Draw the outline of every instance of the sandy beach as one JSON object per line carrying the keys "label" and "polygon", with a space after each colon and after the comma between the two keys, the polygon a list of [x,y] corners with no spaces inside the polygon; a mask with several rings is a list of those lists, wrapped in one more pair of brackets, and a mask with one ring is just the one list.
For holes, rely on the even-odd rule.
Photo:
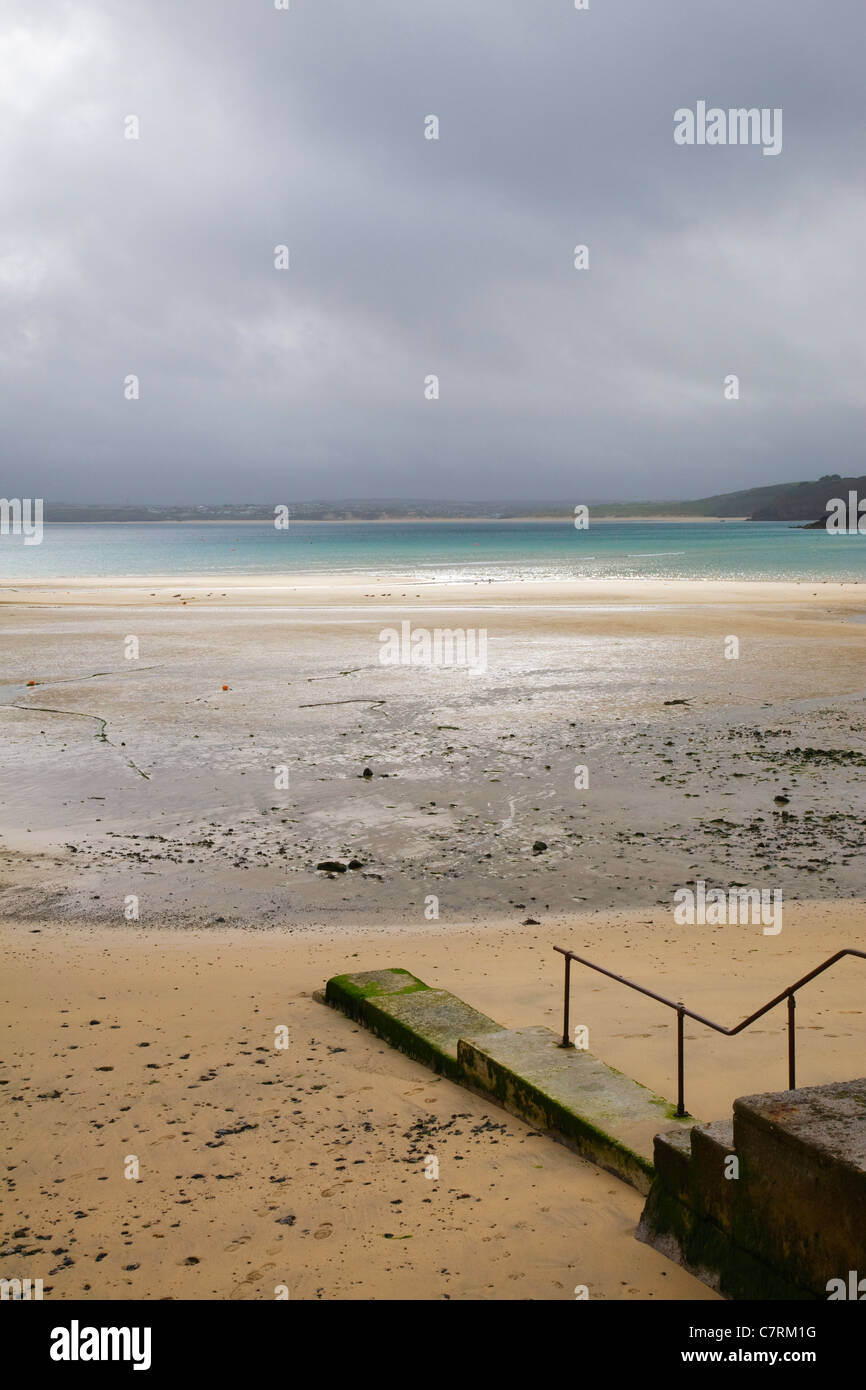
{"label": "sandy beach", "polygon": [[[328,974],[352,963],[350,945],[370,959],[410,958],[419,969],[435,970],[436,942],[294,942],[290,939],[133,934],[121,928],[110,934],[44,932],[10,940],[4,979],[38,1029],[48,1029],[53,1044],[14,1081],[7,1141],[16,1159],[4,1205],[15,1227],[7,1241],[34,1275],[42,1272],[51,1297],[273,1298],[276,1284],[287,1283],[292,1298],[573,1298],[574,1284],[591,1282],[598,1298],[712,1296],[631,1236],[642,1202],[635,1192],[488,1104],[426,1071],[309,997]],[[431,1151],[440,1158],[440,1180],[425,1181],[422,1158]],[[140,1158],[140,1182],[123,1180],[128,1154]],[[289,1027],[290,1049],[274,1051],[274,1026]],[[500,961],[498,953],[485,957],[488,975]]]}
{"label": "sandy beach", "polygon": [[[5,773],[0,810],[3,940],[5,1198],[2,1258],[43,1279],[51,1297],[261,1299],[285,1283],[292,1298],[572,1299],[578,1283],[602,1299],[712,1299],[706,1287],[633,1237],[642,1202],[637,1193],[479,1097],[431,1074],[312,998],[332,973],[399,964],[511,1026],[560,1023],[560,943],[732,1024],[840,946],[862,944],[865,925],[863,585],[659,583],[420,586],[356,578],[222,581],[198,579],[5,585],[0,593]],[[576,982],[574,1006],[598,1056],[669,1097],[674,1084],[673,1028],[665,1010],[593,976]],[[785,1082],[782,1011],[736,1041],[690,1031],[686,1097],[700,1119],[724,1118],[734,1097]],[[862,981],[855,962],[813,985],[798,1009],[802,1084],[862,1073]],[[758,884],[784,891],[784,928],[772,937],[756,926],[675,926],[672,893],[700,876],[709,884]],[[382,666],[380,632],[409,620],[413,626],[482,628],[489,638],[485,671]],[[440,1181],[424,1180],[425,1153],[440,1157]],[[289,1048],[273,1046],[285,1024]]]}
{"label": "sandy beach", "polygon": [[285,1373],[295,1323],[273,1303],[396,1304],[401,1322],[426,1303],[572,1303],[578,1376],[589,1353],[626,1379],[719,1362],[830,1366],[849,1352],[837,1301],[866,1301],[866,479],[863,463],[863,27],[852,5],[503,4],[198,0],[44,5],[10,0],[0,24],[6,229],[0,249],[3,464],[0,539],[0,1302],[25,1302],[5,1362],[109,1365],[221,1381]]}
{"label": "sandy beach", "polygon": [[[643,1201],[632,1189],[488,1102],[424,1069],[311,997],[331,973],[400,963],[431,982],[452,989],[507,1025],[559,1024],[562,979],[552,943],[572,945],[731,1024],[837,947],[863,938],[866,904],[798,904],[773,945],[751,928],[694,929],[674,937],[669,914],[593,914],[543,929],[491,922],[480,932],[456,923],[445,931],[308,935],[91,927],[4,927],[3,1006],[19,1019],[4,1049],[4,1270],[12,1264],[45,1281],[46,1297],[268,1299],[285,1283],[292,1299],[572,1299],[579,1283],[596,1299],[713,1299],[712,1291],[632,1236]],[[587,1023],[592,1048],[612,1064],[670,1095],[676,1060],[668,1011],[596,975],[576,980],[574,1017]],[[734,1096],[785,1081],[784,1010],[778,1010],[750,1034],[733,1040],[689,1028],[686,1096],[699,1119],[724,1116]],[[860,961],[803,991],[798,1012],[802,1081],[809,1084],[860,1071],[864,1036]],[[439,1157],[439,1181],[424,1180],[424,1156]],[[288,1049],[273,1047],[278,1026],[288,1027]],[[125,1179],[130,1155],[139,1161],[138,1180]]]}

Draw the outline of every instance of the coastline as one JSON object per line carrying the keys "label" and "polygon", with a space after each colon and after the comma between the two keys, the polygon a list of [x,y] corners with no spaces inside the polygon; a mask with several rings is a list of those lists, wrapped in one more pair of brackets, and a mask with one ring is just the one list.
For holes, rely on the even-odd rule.
{"label": "coastline", "polygon": [[[443,516],[340,517],[331,518],[315,517],[296,517],[290,513],[290,522],[300,525],[367,525],[390,524],[394,525],[454,523],[479,524],[489,523],[500,525],[512,522],[537,522],[571,524],[574,518],[567,513],[506,516],[502,517],[461,515]],[[157,519],[122,520],[88,519],[79,518],[67,521],[46,521],[44,525],[103,525],[112,526],[125,525],[136,526],[155,525],[197,526],[224,525],[272,525],[272,518],[196,518],[180,519],[168,517]],[[750,521],[748,516],[669,515],[661,514],[645,515],[633,515],[591,516],[591,523],[628,521],[643,522],[714,522],[721,523]]]}

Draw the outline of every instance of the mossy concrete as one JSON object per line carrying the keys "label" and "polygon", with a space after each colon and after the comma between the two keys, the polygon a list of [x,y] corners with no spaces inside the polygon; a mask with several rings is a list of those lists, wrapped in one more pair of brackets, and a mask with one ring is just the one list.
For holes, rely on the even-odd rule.
{"label": "mossy concrete", "polygon": [[853,1081],[743,1097],[734,1102],[733,1123],[694,1127],[686,1154],[680,1136],[659,1133],[655,1142],[656,1177],[637,1234],[727,1296],[736,1299],[826,1299],[829,1280],[846,1278],[850,1269],[866,1273],[866,1078]]}
{"label": "mossy concrete", "polygon": [[361,972],[334,977],[326,985],[325,1002],[340,1009],[407,1054],[454,1080],[461,1081],[463,1077],[458,1061],[459,1038],[497,1032],[501,1026],[447,991],[433,989],[404,969],[388,969],[371,972]]}
{"label": "mossy concrete", "polygon": [[557,1036],[545,1027],[507,1030],[447,991],[432,988],[404,969],[390,969],[341,975],[328,980],[324,1001],[343,1011],[398,1048],[441,1073],[488,1096],[513,1113],[572,1147],[646,1194],[653,1178],[653,1134],[676,1119],[671,1104],[585,1052],[560,1048]]}
{"label": "mossy concrete", "polygon": [[[528,1027],[458,1042],[458,1057],[468,1082],[494,1096],[505,1108],[573,1145],[579,1152],[646,1194],[654,1177],[653,1140],[660,1127],[669,1125],[677,1118],[671,1104],[637,1082],[610,1067],[587,1052],[562,1048],[557,1035],[545,1027]],[[687,1127],[695,1122],[690,1118],[678,1122]]]}

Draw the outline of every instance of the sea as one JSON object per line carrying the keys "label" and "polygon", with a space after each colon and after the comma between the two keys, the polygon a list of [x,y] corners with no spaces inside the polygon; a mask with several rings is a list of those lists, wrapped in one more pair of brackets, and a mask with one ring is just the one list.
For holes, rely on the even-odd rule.
{"label": "sea", "polygon": [[567,519],[560,521],[503,520],[355,522],[339,523],[290,521],[288,529],[276,529],[272,522],[46,524],[41,544],[25,545],[22,536],[0,535],[0,582],[82,577],[106,578],[201,575],[218,577],[351,574],[434,583],[535,579],[672,579],[866,582],[866,536],[800,529],[789,523],[646,521],[593,521],[584,531]]}

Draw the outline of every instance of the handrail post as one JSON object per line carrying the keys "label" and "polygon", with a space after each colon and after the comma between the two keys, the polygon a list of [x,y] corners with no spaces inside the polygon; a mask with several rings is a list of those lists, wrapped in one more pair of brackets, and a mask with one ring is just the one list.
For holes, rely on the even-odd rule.
{"label": "handrail post", "polygon": [[564,992],[563,1035],[561,1046],[566,1048],[571,1046],[569,1035],[570,978],[571,960],[569,954],[564,954],[565,969]]}
{"label": "handrail post", "polygon": [[686,1113],[684,1102],[684,1004],[680,1001],[677,1005],[677,1062],[678,1084],[678,1097],[676,1113],[677,1117],[684,1117]]}
{"label": "handrail post", "polygon": [[679,1118],[692,1118],[685,1109],[684,1092],[684,1021],[686,1014],[696,1022],[726,1036],[736,1036],[787,999],[788,1035],[788,1090],[796,1090],[796,1027],[795,1023],[796,991],[808,984],[843,958],[851,956],[866,960],[866,951],[847,947],[829,957],[817,967],[776,995],[763,1006],[735,1026],[728,1028],[692,1010],[688,1010],[682,1001],[676,1002],[664,996],[577,954],[556,945],[555,950],[563,955],[565,962],[564,999],[562,1048],[575,1047],[569,1036],[570,981],[571,959],[676,1011],[677,1015],[677,1060],[678,1096],[675,1114]]}

